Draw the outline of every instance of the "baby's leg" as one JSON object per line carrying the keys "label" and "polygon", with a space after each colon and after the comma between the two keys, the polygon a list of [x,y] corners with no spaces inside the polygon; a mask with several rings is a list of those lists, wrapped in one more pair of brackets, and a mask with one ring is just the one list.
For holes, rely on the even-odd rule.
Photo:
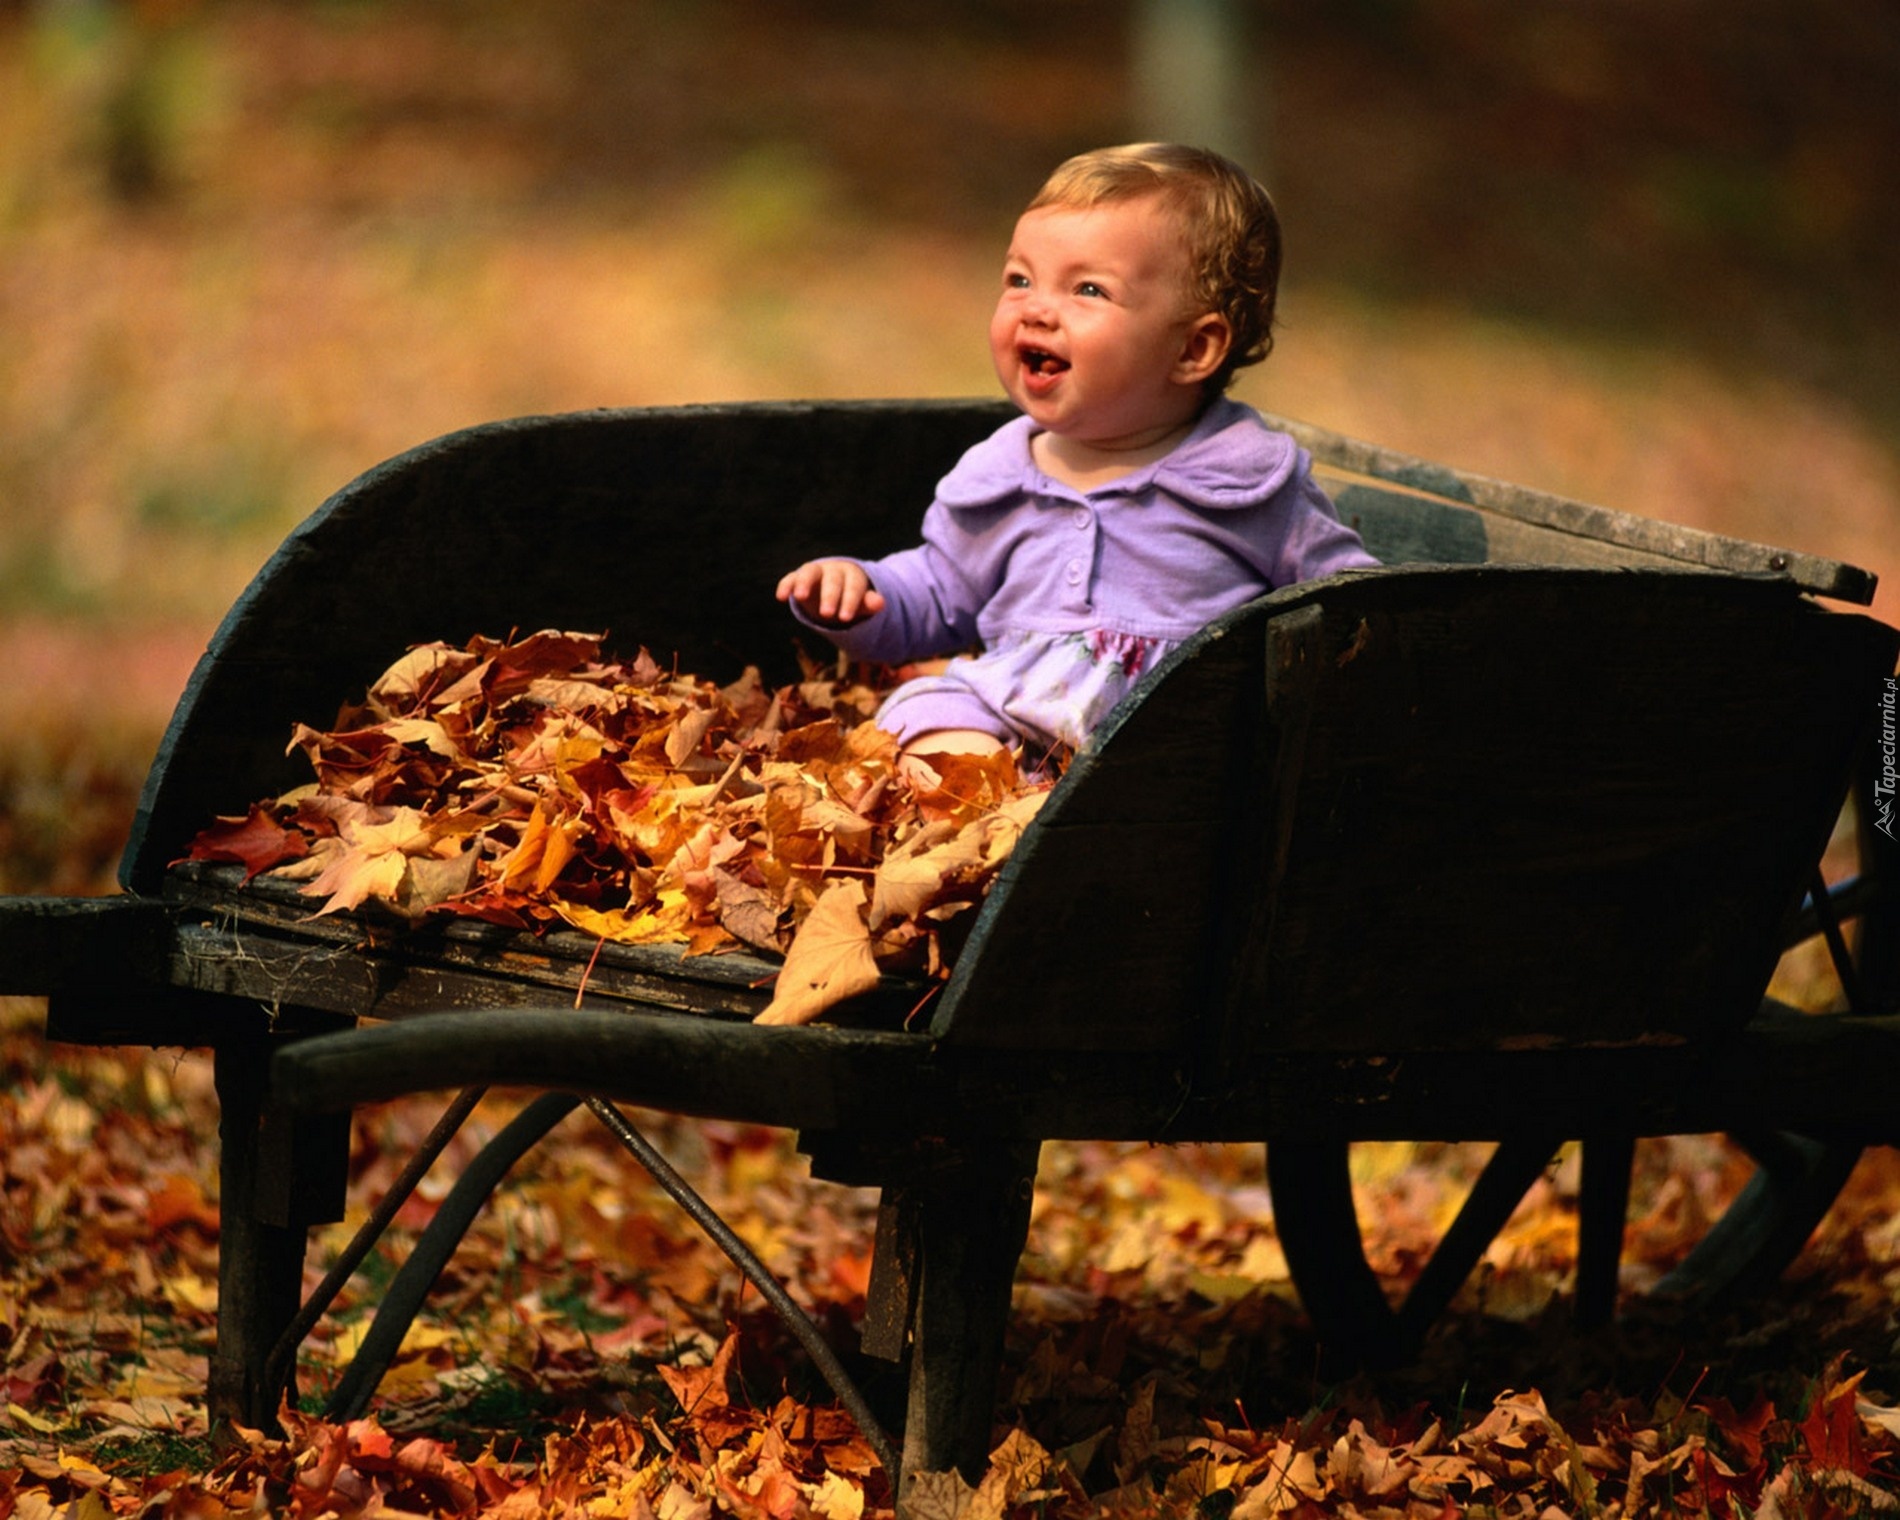
{"label": "baby's leg", "polygon": [[940,770],[931,764],[932,757],[951,755],[986,757],[1007,748],[1001,739],[986,731],[963,728],[934,729],[920,734],[904,744],[897,763],[898,774],[916,790],[929,790],[941,783]]}

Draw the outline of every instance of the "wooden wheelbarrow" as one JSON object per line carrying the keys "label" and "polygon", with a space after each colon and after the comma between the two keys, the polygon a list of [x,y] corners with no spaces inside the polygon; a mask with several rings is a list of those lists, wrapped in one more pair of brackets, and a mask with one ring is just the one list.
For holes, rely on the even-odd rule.
{"label": "wooden wheelbarrow", "polygon": [[[575,998],[595,942],[466,924],[393,938],[212,868],[174,865],[199,827],[302,780],[283,753],[293,723],[329,712],[406,645],[513,628],[598,627],[717,680],[756,662],[776,681],[797,678],[774,578],[824,544],[875,554],[908,542],[936,477],[1006,413],[978,403],[850,403],[603,412],[510,421],[455,434],[389,461],[348,486],[292,534],[226,618],[190,681],[147,782],[115,899],[0,901],[0,985],[49,997],[50,1039],[212,1047],[222,1112],[221,1306],[209,1396],[214,1418],[268,1423],[293,1369],[307,1228],[340,1216],[351,1107],[422,1089],[546,1088],[472,1194],[583,1096],[612,1124],[618,1103],[795,1128],[818,1176],[882,1189],[865,1349],[910,1362],[901,1469],[979,1468],[989,1450],[997,1371],[1041,1140],[1265,1141],[1281,1239],[1321,1339],[1354,1358],[1400,1356],[1445,1304],[1558,1144],[1585,1142],[1579,1313],[1609,1313],[1635,1137],[1731,1130],[1761,1162],[1757,1179],[1673,1285],[1710,1293],[1778,1273],[1828,1205],[1861,1145],[1892,1139],[1900,893],[1870,802],[1891,777],[1895,630],[1834,603],[1867,603],[1873,577],[1845,565],[1629,517],[1448,470],[1288,422],[1385,566],[1279,591],[1223,618],[1175,652],[1066,772],[997,881],[924,1028],[900,1027],[920,989],[891,979],[836,1023],[756,1026],[771,962],[607,945]],[[1363,1261],[1344,1161],[1354,1139],[1494,1139],[1498,1152],[1431,1265],[1396,1308]],[[1829,937],[1850,1006],[1812,1018],[1763,1000],[1782,948],[1804,933]],[[1852,786],[1859,786],[1860,872],[1829,886],[1818,866]]]}

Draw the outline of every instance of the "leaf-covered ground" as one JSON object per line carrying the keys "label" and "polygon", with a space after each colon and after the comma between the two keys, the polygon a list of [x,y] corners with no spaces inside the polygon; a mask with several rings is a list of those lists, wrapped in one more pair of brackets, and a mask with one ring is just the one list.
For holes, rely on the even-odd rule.
{"label": "leaf-covered ground", "polygon": [[[516,1170],[452,1262],[362,1421],[330,1422],[317,1414],[392,1269],[474,1147],[511,1112],[507,1099],[488,1100],[304,1351],[299,1400],[280,1437],[253,1433],[222,1449],[207,1440],[201,1394],[216,1302],[215,1108],[206,1056],[47,1047],[33,1031],[34,1004],[12,1004],[0,1071],[0,1515],[861,1515],[889,1509],[889,1489],[866,1444],[755,1293],[589,1117],[572,1117]],[[1785,1287],[1764,1304],[1714,1320],[1681,1324],[1643,1304],[1639,1291],[1704,1228],[1746,1169],[1719,1140],[1687,1138],[1642,1146],[1625,1268],[1626,1311],[1615,1333],[1577,1336],[1565,1318],[1576,1196],[1569,1162],[1540,1183],[1417,1365],[1387,1376],[1324,1381],[1278,1247],[1256,1147],[1047,1146],[1001,1389],[993,1468],[974,1493],[946,1474],[928,1497],[947,1515],[1877,1515],[1900,1510],[1900,1372],[1891,1307],[1900,1288],[1900,1163],[1875,1151]],[[810,1180],[787,1139],[769,1131],[643,1116],[650,1133],[848,1350],[868,1275],[872,1197]],[[1482,1148],[1377,1145],[1356,1154],[1373,1259],[1396,1285],[1418,1261]],[[313,1237],[312,1281],[430,1123],[437,1105],[418,1098],[359,1116],[350,1219]],[[873,1398],[891,1398],[895,1380],[863,1366]]]}
{"label": "leaf-covered ground", "polygon": [[[104,891],[155,732],[214,621],[285,528],[361,468],[447,428],[523,411],[760,396],[964,393],[990,387],[979,341],[999,238],[1023,193],[1063,150],[1124,135],[1122,38],[1069,7],[455,5],[0,6],[0,591],[0,890]],[[1293,238],[1287,332],[1248,400],[1486,472],[1883,568],[1900,522],[1893,430],[1893,51],[1879,6],[1755,7],[1680,7],[1282,6],[1258,40],[1274,180]],[[482,1219],[363,1428],[294,1413],[288,1435],[212,1452],[198,1402],[212,1316],[215,1116],[202,1057],[47,1049],[14,1005],[0,1051],[0,1515],[294,1513],[875,1513],[888,1496],[804,1364],[714,1253],[585,1120],[569,1120]],[[1895,1471],[1897,1169],[1875,1153],[1783,1291],[1749,1313],[1686,1327],[1632,1304],[1615,1336],[1575,1337],[1562,1318],[1575,1192],[1565,1167],[1536,1193],[1419,1366],[1381,1381],[1323,1382],[1279,1258],[1256,1151],[1050,1147],[998,1409],[1003,1456],[972,1512],[1091,1513],[1878,1514]],[[653,1132],[847,1342],[867,1263],[868,1199],[809,1184],[780,1137],[654,1122]],[[1625,1285],[1636,1295],[1735,1187],[1739,1165],[1714,1141],[1645,1145]],[[1375,1259],[1397,1284],[1474,1164],[1468,1151],[1376,1147],[1361,1156]],[[430,1117],[407,1103],[362,1120],[355,1208],[362,1209]],[[375,1263],[310,1349],[301,1385],[314,1408],[389,1267]],[[399,1252],[447,1185],[434,1181],[399,1222]]]}

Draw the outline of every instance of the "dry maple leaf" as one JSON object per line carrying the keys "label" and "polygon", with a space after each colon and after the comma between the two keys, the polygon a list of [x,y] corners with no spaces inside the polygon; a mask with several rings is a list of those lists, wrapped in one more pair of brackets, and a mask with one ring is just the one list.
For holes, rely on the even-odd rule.
{"label": "dry maple leaf", "polygon": [[774,988],[773,1000],[755,1022],[774,1025],[806,1024],[837,1003],[875,987],[880,977],[864,917],[865,891],[861,881],[847,880],[833,884],[819,897],[795,935]]}
{"label": "dry maple leaf", "polygon": [[309,852],[309,842],[303,833],[280,823],[269,809],[254,803],[242,818],[221,818],[194,838],[186,860],[239,863],[245,867],[244,880],[289,861],[303,858]]}

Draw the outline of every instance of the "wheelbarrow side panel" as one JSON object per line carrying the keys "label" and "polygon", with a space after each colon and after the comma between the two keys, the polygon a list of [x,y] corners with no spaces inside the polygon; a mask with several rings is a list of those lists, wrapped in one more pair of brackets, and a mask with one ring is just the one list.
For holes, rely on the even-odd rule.
{"label": "wheelbarrow side panel", "polygon": [[1315,617],[1301,632],[1302,675],[1276,692],[1274,729],[1298,740],[1298,778],[1281,784],[1259,852],[1264,914],[1243,937],[1246,965],[1235,994],[1258,1007],[1261,1050],[1362,1053],[1698,1043],[1735,1028],[1754,1012],[1777,959],[1781,926],[1796,906],[1842,805],[1882,675],[1894,668],[1895,631],[1864,616],[1827,612],[1771,583],[1690,573],[1540,572],[1496,568],[1399,577],[1382,597],[1316,592]]}
{"label": "wheelbarrow side panel", "polygon": [[228,614],[194,672],[146,782],[121,875],[129,890],[156,894],[166,868],[209,820],[308,779],[283,753],[296,721],[323,725],[408,645],[554,627],[605,633],[616,651],[647,645],[658,660],[722,680],[757,662],[775,679],[796,678],[794,626],[772,592],[784,571],[820,550],[876,555],[912,541],[935,482],[960,453],[1008,414],[989,402],[873,402],[608,411],[506,421],[447,436],[388,461],[342,489],[289,536]]}
{"label": "wheelbarrow side panel", "polygon": [[1066,777],[993,887],[932,1026],[944,1042],[1006,1049],[1151,1050],[1203,1098],[1268,1053],[1374,1053],[1689,1044],[1741,1024],[1755,1009],[1775,962],[1779,935],[1836,816],[1897,635],[1869,617],[1820,610],[1784,583],[1687,571],[1445,568],[1359,572],[1278,593],[1232,615],[1181,648]]}

